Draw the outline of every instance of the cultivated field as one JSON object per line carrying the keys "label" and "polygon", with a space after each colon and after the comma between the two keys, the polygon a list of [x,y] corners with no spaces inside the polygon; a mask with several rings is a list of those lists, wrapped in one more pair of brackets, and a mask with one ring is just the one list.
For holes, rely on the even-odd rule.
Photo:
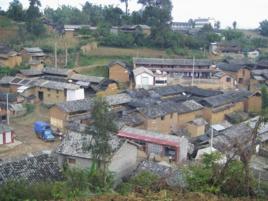
{"label": "cultivated field", "polygon": [[96,49],[91,51],[88,55],[95,56],[120,56],[139,57],[169,57],[171,56],[167,55],[165,50],[158,50],[146,48],[122,48],[104,47],[100,47]]}

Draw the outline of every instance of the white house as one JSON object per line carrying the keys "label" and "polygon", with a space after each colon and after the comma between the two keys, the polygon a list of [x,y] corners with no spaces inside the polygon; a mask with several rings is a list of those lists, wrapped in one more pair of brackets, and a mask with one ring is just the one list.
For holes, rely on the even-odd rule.
{"label": "white house", "polygon": [[5,125],[1,124],[0,127],[0,145],[7,144],[15,143],[14,142],[14,131],[9,127]]}
{"label": "white house", "polygon": [[154,84],[154,75],[152,71],[144,67],[137,67],[139,68],[135,68],[133,71],[135,82],[136,88],[149,88],[153,86]]}

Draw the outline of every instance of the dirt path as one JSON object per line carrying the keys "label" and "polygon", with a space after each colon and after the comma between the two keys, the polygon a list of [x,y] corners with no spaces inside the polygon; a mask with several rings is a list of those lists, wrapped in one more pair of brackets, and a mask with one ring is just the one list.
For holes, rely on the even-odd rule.
{"label": "dirt path", "polygon": [[39,105],[37,105],[34,112],[25,116],[17,118],[11,119],[10,126],[14,129],[15,133],[15,139],[23,143],[7,151],[2,152],[2,154],[0,151],[0,159],[4,160],[8,158],[12,158],[33,153],[40,152],[46,150],[53,150],[57,147],[56,146],[61,142],[58,140],[54,142],[45,142],[38,138],[34,132],[33,129],[33,123],[38,120],[47,121],[48,121],[48,110],[44,108]]}

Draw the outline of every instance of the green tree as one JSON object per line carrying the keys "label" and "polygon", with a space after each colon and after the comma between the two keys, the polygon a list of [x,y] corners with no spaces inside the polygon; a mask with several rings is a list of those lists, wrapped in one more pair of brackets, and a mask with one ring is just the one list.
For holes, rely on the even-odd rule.
{"label": "green tree", "polygon": [[237,28],[237,22],[235,20],[232,24],[234,30],[238,29]]}
{"label": "green tree", "polygon": [[125,4],[125,15],[128,16],[128,12],[129,0],[120,0],[120,2]]}
{"label": "green tree", "polygon": [[43,24],[41,18],[40,20],[41,14],[39,7],[41,7],[41,4],[39,0],[29,0],[30,4],[30,5],[27,11],[26,12],[26,17],[27,15],[26,22],[26,27],[27,31],[31,33],[36,36],[39,36],[45,33],[46,30]]}
{"label": "green tree", "polygon": [[7,11],[7,16],[12,19],[16,21],[23,21],[24,19],[25,14],[23,10],[23,7],[19,0],[14,0],[11,2],[10,3],[9,7]]}
{"label": "green tree", "polygon": [[263,20],[265,21],[260,22],[260,31],[261,35],[266,36],[268,36],[268,20]]}
{"label": "green tree", "polygon": [[107,103],[103,98],[99,97],[94,100],[91,113],[92,115],[92,124],[86,128],[85,135],[91,135],[91,141],[87,144],[83,145],[84,150],[87,150],[91,152],[93,160],[97,165],[97,168],[103,168],[103,185],[107,184],[106,183],[107,177],[107,166],[110,161],[112,154],[112,148],[109,142],[110,142],[113,133],[117,132],[117,127],[114,121],[114,116],[112,112],[111,112]]}
{"label": "green tree", "polygon": [[263,86],[261,89],[262,97],[262,107],[263,109],[267,109],[268,107],[268,96],[267,87]]}

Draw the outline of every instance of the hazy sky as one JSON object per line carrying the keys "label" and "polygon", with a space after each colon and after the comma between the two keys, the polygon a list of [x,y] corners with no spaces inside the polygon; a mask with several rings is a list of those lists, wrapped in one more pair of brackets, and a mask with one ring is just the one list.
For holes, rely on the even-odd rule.
{"label": "hazy sky", "polygon": [[[232,22],[236,20],[239,28],[254,28],[258,27],[260,21],[264,19],[268,19],[268,0],[172,0],[173,4],[173,21],[182,21],[190,19],[188,18],[208,17],[212,17],[216,19],[221,21],[222,28],[223,27],[231,26]],[[81,8],[81,5],[85,3],[88,0],[41,0],[43,9],[48,6],[55,8],[59,5],[67,4]],[[101,4],[105,5],[113,3],[114,5],[118,5],[122,8],[124,8],[124,5],[119,3],[119,0],[90,0],[91,3],[97,4]],[[130,0],[130,10],[137,10],[141,6],[136,4],[137,0]],[[8,7],[10,0],[0,0],[0,7],[5,9]],[[28,7],[28,0],[19,0],[23,3],[24,7]]]}

